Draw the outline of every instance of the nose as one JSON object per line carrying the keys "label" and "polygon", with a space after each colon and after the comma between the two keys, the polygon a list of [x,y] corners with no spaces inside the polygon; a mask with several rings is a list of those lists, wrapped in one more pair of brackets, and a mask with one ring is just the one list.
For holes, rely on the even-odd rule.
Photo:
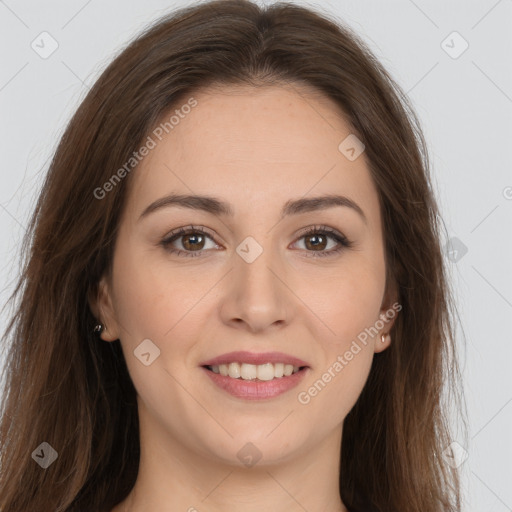
{"label": "nose", "polygon": [[246,330],[254,333],[276,328],[282,327],[291,321],[291,305],[290,292],[286,286],[286,279],[276,259],[272,257],[270,250],[264,250],[255,260],[249,263],[237,254],[234,255],[233,269],[230,273],[228,279],[229,284],[225,289],[225,294],[221,309],[222,320],[233,327]]}

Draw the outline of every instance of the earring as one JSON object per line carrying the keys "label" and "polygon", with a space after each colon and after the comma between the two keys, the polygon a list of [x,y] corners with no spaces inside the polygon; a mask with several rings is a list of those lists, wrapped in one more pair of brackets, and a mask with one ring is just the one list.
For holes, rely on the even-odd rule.
{"label": "earring", "polygon": [[391,340],[389,339],[391,338],[389,333],[385,334],[382,334],[381,337],[381,342],[383,343],[385,343]]}
{"label": "earring", "polygon": [[101,323],[99,324],[98,324],[94,327],[93,332],[95,334],[98,336],[101,334],[104,329],[104,327]]}

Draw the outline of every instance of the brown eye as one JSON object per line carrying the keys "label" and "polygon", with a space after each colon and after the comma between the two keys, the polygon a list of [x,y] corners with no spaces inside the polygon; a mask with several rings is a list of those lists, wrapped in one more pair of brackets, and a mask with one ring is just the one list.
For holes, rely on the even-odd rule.
{"label": "brown eye", "polygon": [[324,250],[327,245],[327,236],[320,234],[314,234],[312,235],[308,235],[304,237],[306,241],[305,245],[307,249],[318,250]]}
{"label": "brown eye", "polygon": [[191,251],[203,249],[205,243],[205,239],[204,235],[195,233],[193,234],[189,234],[182,236],[182,243],[183,247],[187,250],[191,250]]}
{"label": "brown eye", "polygon": [[[192,228],[188,229],[184,228],[180,228],[180,229],[172,233],[159,243],[170,253],[174,253],[181,256],[200,256],[207,252],[207,249],[218,247],[211,236],[205,232],[200,228]],[[211,242],[212,246],[208,247],[206,243]]]}
{"label": "brown eye", "polygon": [[352,247],[354,244],[338,231],[326,226],[315,226],[302,233],[296,244],[299,244],[299,248],[304,250],[306,256],[316,257],[333,256],[344,250]]}

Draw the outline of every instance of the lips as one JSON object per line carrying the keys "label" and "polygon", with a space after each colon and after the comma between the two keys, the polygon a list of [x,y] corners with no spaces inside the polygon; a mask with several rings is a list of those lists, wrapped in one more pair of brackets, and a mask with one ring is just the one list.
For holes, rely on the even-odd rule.
{"label": "lips", "polygon": [[216,373],[206,368],[201,366],[201,370],[221,392],[226,393],[238,399],[245,400],[266,400],[276,398],[295,388],[310,371],[309,367],[304,367],[291,375],[264,381],[258,379],[250,380],[246,380],[239,378],[234,378]]}
{"label": "lips", "polygon": [[281,352],[275,352],[257,353],[245,351],[235,351],[204,361],[200,365],[201,369],[215,385],[223,391],[239,399],[248,400],[264,400],[277,397],[296,387],[299,383],[311,370],[307,362],[294,356]]}

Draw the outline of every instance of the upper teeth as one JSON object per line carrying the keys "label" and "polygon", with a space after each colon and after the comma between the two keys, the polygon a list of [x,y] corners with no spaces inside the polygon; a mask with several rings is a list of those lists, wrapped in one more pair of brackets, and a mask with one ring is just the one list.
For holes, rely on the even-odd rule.
{"label": "upper teeth", "polygon": [[244,363],[233,362],[228,364],[224,364],[209,366],[214,373],[219,373],[224,376],[228,376],[235,379],[240,378],[244,380],[252,380],[257,378],[263,381],[267,381],[285,376],[289,376],[299,370],[299,366],[294,366],[290,364],[278,363],[267,363],[259,365]]}

